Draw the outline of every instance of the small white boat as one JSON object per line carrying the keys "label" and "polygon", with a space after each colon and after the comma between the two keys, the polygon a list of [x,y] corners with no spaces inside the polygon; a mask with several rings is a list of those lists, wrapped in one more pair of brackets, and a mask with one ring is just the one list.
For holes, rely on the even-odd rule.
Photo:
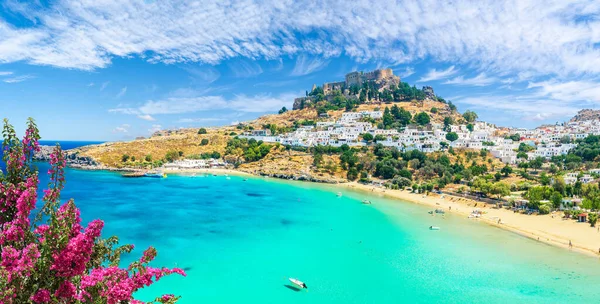
{"label": "small white boat", "polygon": [[225,178],[228,180],[232,179],[228,176]]}
{"label": "small white boat", "polygon": [[365,204],[372,204],[370,200],[363,200],[362,203]]}
{"label": "small white boat", "polygon": [[244,179],[243,180],[243,181],[247,181],[249,179],[246,178]]}
{"label": "small white boat", "polygon": [[167,176],[166,174],[160,171],[149,171],[144,174],[145,177],[158,178],[166,178]]}
{"label": "small white boat", "polygon": [[341,192],[337,192],[337,197],[341,197],[342,195],[342,193]]}
{"label": "small white boat", "polygon": [[440,230],[440,227],[434,226],[430,226],[429,229],[432,230]]}
{"label": "small white boat", "polygon": [[303,282],[297,279],[293,278],[289,278],[289,281],[297,287],[301,289],[308,289],[307,285]]}

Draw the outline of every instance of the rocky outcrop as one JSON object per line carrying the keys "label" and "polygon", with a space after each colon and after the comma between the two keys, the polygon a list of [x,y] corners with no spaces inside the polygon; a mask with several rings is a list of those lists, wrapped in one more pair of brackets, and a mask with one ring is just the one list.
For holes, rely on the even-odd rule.
{"label": "rocky outcrop", "polygon": [[[100,164],[92,158],[88,156],[80,156],[78,152],[64,151],[67,165],[74,167],[100,167]],[[34,154],[34,159],[37,161],[44,161],[46,162],[50,160],[50,156],[53,151],[54,146],[47,146],[41,145],[39,151]]]}
{"label": "rocky outcrop", "polygon": [[578,112],[569,122],[589,121],[590,120],[600,120],[600,110],[584,109]]}
{"label": "rocky outcrop", "polygon": [[302,109],[312,103],[312,99],[309,97],[302,97],[298,98],[295,98],[294,101],[293,106],[293,110],[297,110]]}
{"label": "rocky outcrop", "polygon": [[426,97],[427,98],[431,100],[437,100],[437,98],[432,87],[430,86],[423,86],[422,90]]}
{"label": "rocky outcrop", "polygon": [[272,173],[268,174],[264,172],[258,172],[258,175],[290,180],[305,181],[321,183],[325,183],[334,184],[344,181],[339,180],[335,180],[326,178],[320,178],[309,175],[304,174],[300,175],[289,174],[277,173]]}

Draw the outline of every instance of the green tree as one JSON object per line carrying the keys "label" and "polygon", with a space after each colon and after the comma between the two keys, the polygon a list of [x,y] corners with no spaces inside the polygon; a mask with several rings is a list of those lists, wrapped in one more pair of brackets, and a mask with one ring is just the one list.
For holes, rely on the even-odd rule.
{"label": "green tree", "polygon": [[148,162],[152,162],[152,155],[149,154],[145,156],[145,161]]}
{"label": "green tree", "polygon": [[452,142],[457,140],[459,137],[457,133],[453,132],[448,132],[445,137],[448,140]]}
{"label": "green tree", "polygon": [[491,194],[496,195],[499,200],[502,196],[506,196],[510,194],[510,186],[507,184],[503,182],[497,182],[493,184],[492,185],[490,190]]}
{"label": "green tree", "polygon": [[387,140],[386,136],[382,135],[383,134],[379,134],[377,135],[376,135],[374,139],[376,142],[383,141]]}
{"label": "green tree", "polygon": [[165,156],[165,160],[168,162],[172,162],[178,159],[179,159],[180,156],[178,152],[176,151],[168,151]]}
{"label": "green tree", "polygon": [[470,123],[466,125],[466,128],[471,132],[473,132],[474,128],[474,125]]}
{"label": "green tree", "polygon": [[588,216],[588,222],[590,223],[591,227],[595,227],[596,224],[598,219],[598,214],[596,213],[590,213]]}
{"label": "green tree", "polygon": [[388,129],[392,124],[394,122],[394,118],[391,113],[389,108],[387,107],[386,107],[383,114],[383,122],[384,128]]}
{"label": "green tree", "polygon": [[318,167],[316,168],[320,167],[321,164],[323,160],[323,155],[320,153],[315,153],[313,156],[313,166]]}
{"label": "green tree", "polygon": [[208,145],[209,141],[209,140],[205,138],[201,140],[201,144],[202,146],[207,145]]}
{"label": "green tree", "polygon": [[549,214],[550,212],[550,208],[549,206],[544,204],[545,205],[540,205],[538,208],[539,213],[542,214]]}
{"label": "green tree", "polygon": [[414,118],[415,122],[419,125],[426,125],[430,123],[430,117],[427,113],[423,112],[421,112],[414,116]]}
{"label": "green tree", "polygon": [[543,173],[541,174],[539,180],[542,185],[546,186],[550,184],[550,178],[545,172],[541,172]]}
{"label": "green tree", "polygon": [[350,167],[347,173],[347,179],[351,181],[358,179],[359,172],[358,171],[356,168],[352,167],[351,169]]}
{"label": "green tree", "polygon": [[435,114],[436,112],[437,114],[438,110],[436,107],[432,107],[430,110],[430,112]]}
{"label": "green tree", "polygon": [[560,207],[562,203],[563,197],[560,193],[555,191],[552,195],[550,201],[551,201],[554,208],[556,209],[560,208]]}
{"label": "green tree", "polygon": [[528,157],[527,153],[523,152],[518,152],[516,156],[519,159],[525,159],[525,161]]}
{"label": "green tree", "polygon": [[530,162],[530,167],[536,170],[538,170],[542,167],[544,160],[545,159],[541,157],[537,157],[531,161]]}
{"label": "green tree", "polygon": [[449,109],[453,112],[457,111],[457,107],[450,101],[448,101],[448,105]]}
{"label": "green tree", "polygon": [[205,128],[201,128],[198,130],[198,134],[207,134],[207,130]]}
{"label": "green tree", "polygon": [[566,193],[566,185],[563,178],[561,177],[556,177],[555,175],[554,180],[554,182],[552,186],[555,191],[563,195],[567,194]]}
{"label": "green tree", "polygon": [[127,154],[123,154],[125,155],[122,155],[121,161],[123,162],[127,162],[129,160],[130,156]]}
{"label": "green tree", "polygon": [[364,140],[368,142],[371,142],[374,138],[372,134],[368,133],[366,133],[362,134],[363,141]]}
{"label": "green tree", "polygon": [[501,173],[504,174],[505,177],[508,177],[513,171],[512,167],[507,164],[508,165],[506,165],[501,169]]}
{"label": "green tree", "polygon": [[478,116],[475,112],[468,110],[464,113],[463,112],[463,117],[467,122],[471,123],[477,120]]}
{"label": "green tree", "polygon": [[447,132],[449,132],[451,128],[449,127],[454,124],[453,118],[448,116],[445,116],[443,122],[444,126],[444,130]]}
{"label": "green tree", "polygon": [[288,111],[286,107],[285,106],[281,108],[278,113],[281,114],[282,114]]}

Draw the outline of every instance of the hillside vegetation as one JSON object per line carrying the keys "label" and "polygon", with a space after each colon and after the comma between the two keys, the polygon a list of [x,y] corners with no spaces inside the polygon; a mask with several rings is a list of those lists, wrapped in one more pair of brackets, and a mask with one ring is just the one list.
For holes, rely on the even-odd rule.
{"label": "hillside vegetation", "polygon": [[[487,157],[481,159],[473,156],[479,154],[465,151],[454,151],[441,159],[449,161],[447,165],[458,164],[451,171],[433,168],[444,153],[434,153],[428,156],[419,156],[419,164],[396,150],[378,147],[375,142],[361,149],[345,147],[324,151],[320,148],[285,147],[278,144],[257,142],[255,140],[237,139],[237,135],[259,129],[270,129],[274,135],[290,132],[304,123],[314,124],[319,121],[331,121],[339,118],[346,110],[342,109],[328,111],[328,117],[320,117],[314,108],[306,108],[297,110],[283,111],[279,114],[266,115],[255,120],[236,125],[212,128],[186,129],[157,131],[150,138],[124,142],[109,143],[81,148],[77,152],[83,156],[89,156],[107,166],[117,168],[153,168],[178,159],[221,158],[234,165],[240,170],[256,174],[283,176],[310,176],[314,179],[328,181],[338,181],[362,179],[387,180],[401,172],[412,181],[429,181],[433,179],[443,179],[442,185],[463,177],[464,169],[473,166],[486,166],[485,170],[475,169],[477,175],[502,166],[497,161]],[[351,111],[369,111],[391,109],[402,109],[410,114],[412,124],[418,113],[426,113],[432,123],[443,123],[449,119],[456,123],[464,122],[464,118],[447,103],[436,100],[425,99],[420,101],[414,100],[410,102],[383,102],[359,104]],[[396,126],[399,120],[392,116],[391,126]],[[373,123],[379,124],[390,123],[380,120]],[[377,155],[377,151],[389,151],[381,155]],[[470,171],[466,171],[467,178],[471,175]]]}

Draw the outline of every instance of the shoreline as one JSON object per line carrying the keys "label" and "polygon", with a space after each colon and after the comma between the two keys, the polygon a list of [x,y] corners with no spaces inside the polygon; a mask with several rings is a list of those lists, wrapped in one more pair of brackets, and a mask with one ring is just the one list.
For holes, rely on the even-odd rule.
{"label": "shoreline", "polygon": [[[544,215],[528,215],[517,213],[503,208],[499,209],[495,208],[491,205],[461,197],[429,193],[429,195],[412,193],[404,190],[393,190],[360,184],[356,182],[335,185],[339,188],[356,190],[366,194],[371,193],[385,196],[394,199],[441,209],[448,213],[464,216],[466,220],[472,220],[481,221],[489,225],[550,245],[594,257],[598,257],[600,253],[600,229],[590,227],[589,223],[579,223],[570,219],[562,219],[562,212],[557,212],[552,218],[552,214]],[[478,219],[469,219],[472,210],[477,208],[485,213]],[[569,249],[569,240],[573,246]]]}
{"label": "shoreline", "polygon": [[[598,257],[600,253],[600,228],[591,228],[588,223],[579,223],[570,219],[566,220],[562,219],[562,212],[558,212],[554,215],[528,215],[516,213],[505,209],[497,209],[484,203],[456,196],[433,194],[417,194],[402,190],[394,190],[361,184],[357,182],[337,183],[322,183],[304,180],[304,182],[309,182],[326,186],[331,186],[338,189],[349,189],[367,194],[375,194],[396,200],[442,209],[446,212],[464,216],[466,220],[474,220],[481,221],[489,225],[553,246],[594,257]],[[238,176],[259,178],[264,176],[234,169],[216,168],[208,168],[204,169],[175,169],[163,170],[165,174],[185,175],[199,173],[217,174],[222,175],[226,174]],[[469,219],[472,210],[477,208],[485,213],[478,219]],[[105,170],[112,171],[107,168],[90,170]],[[574,245],[569,249],[569,240]],[[292,179],[287,179],[277,178],[282,180],[295,181]]]}

